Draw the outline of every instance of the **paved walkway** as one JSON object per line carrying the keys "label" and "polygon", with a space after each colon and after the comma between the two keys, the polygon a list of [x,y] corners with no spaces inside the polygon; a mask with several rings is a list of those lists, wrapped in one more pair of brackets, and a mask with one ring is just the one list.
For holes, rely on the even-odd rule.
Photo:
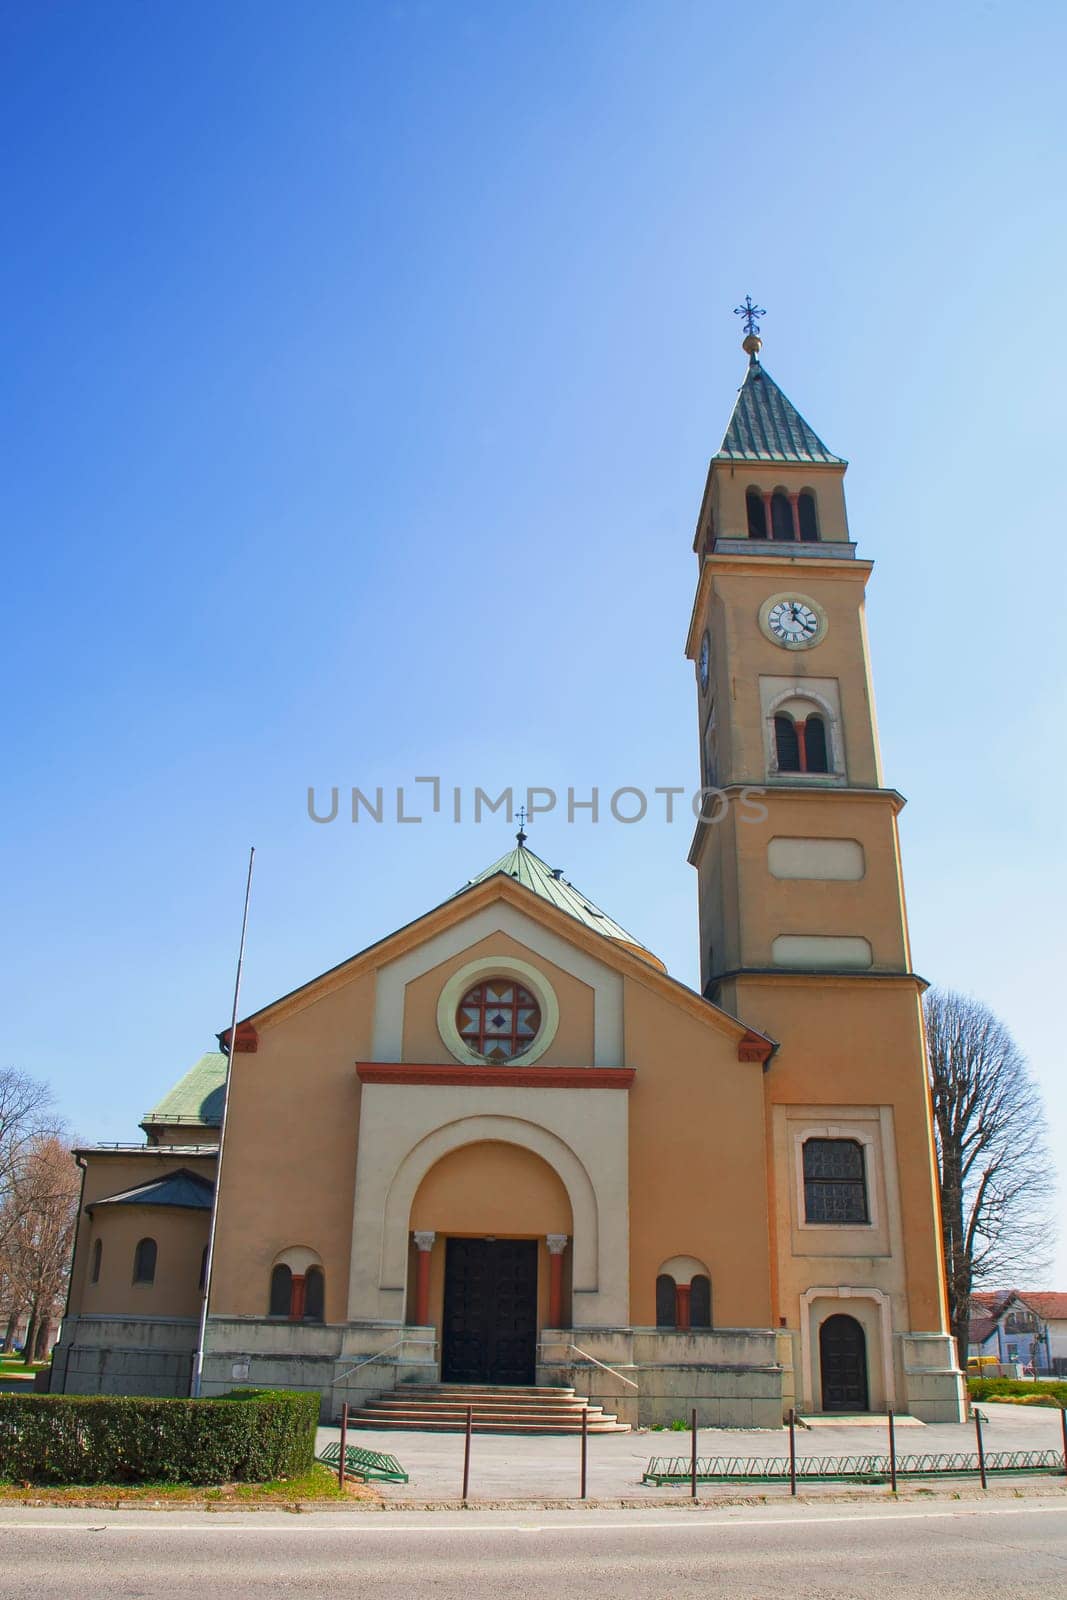
{"label": "paved walkway", "polygon": [[[579,1439],[569,1436],[528,1437],[473,1435],[470,1498],[481,1501],[569,1499],[579,1494]],[[464,1446],[463,1434],[352,1430],[349,1443],[395,1455],[409,1475],[409,1485],[380,1485],[384,1500],[395,1504],[455,1501],[461,1496]],[[588,1442],[588,1494],[593,1499],[655,1502],[678,1490],[643,1485],[640,1478],[651,1456],[690,1455],[690,1432],[642,1430],[626,1434],[593,1435]],[[987,1449],[1056,1449],[1063,1443],[1059,1410],[982,1403],[980,1409],[989,1420],[984,1432]],[[885,1429],[851,1425],[798,1430],[798,1456],[853,1455],[888,1451]],[[710,1428],[697,1430],[699,1455],[781,1456],[788,1453],[788,1430],[733,1430]],[[932,1425],[898,1429],[897,1443],[900,1454],[975,1450],[974,1425]],[[339,1428],[319,1429],[319,1448],[339,1438]]]}

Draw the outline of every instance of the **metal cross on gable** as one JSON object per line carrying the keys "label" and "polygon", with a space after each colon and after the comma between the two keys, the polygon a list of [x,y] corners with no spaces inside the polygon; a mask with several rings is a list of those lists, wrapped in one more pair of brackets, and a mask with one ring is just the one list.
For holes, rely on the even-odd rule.
{"label": "metal cross on gable", "polygon": [[743,326],[746,335],[759,335],[759,319],[767,314],[765,309],[754,303],[750,295],[746,295],[744,302],[734,310],[734,314],[742,316],[744,320]]}

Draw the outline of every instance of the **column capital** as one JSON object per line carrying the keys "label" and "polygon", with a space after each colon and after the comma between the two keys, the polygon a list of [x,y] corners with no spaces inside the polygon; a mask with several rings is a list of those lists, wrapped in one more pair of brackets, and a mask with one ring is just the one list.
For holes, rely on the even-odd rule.
{"label": "column capital", "polygon": [[429,1252],[432,1248],[436,1239],[436,1235],[434,1231],[415,1231],[413,1236],[416,1247],[420,1252]]}
{"label": "column capital", "polygon": [[550,1255],[558,1256],[563,1254],[569,1241],[569,1236],[562,1234],[548,1234],[546,1237],[546,1242]]}

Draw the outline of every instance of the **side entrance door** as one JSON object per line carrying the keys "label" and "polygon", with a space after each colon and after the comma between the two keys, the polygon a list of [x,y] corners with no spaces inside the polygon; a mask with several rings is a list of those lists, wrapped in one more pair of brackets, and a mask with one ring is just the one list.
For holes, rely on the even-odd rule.
{"label": "side entrance door", "polygon": [[537,1240],[451,1238],[447,1240],[442,1350],[442,1382],[505,1385],[530,1385],[535,1379],[537,1291]]}
{"label": "side entrance door", "polygon": [[822,1325],[820,1331],[820,1353],[822,1408],[824,1412],[863,1412],[869,1410],[866,1346],[865,1334],[859,1322],[851,1316],[839,1314],[829,1317]]}

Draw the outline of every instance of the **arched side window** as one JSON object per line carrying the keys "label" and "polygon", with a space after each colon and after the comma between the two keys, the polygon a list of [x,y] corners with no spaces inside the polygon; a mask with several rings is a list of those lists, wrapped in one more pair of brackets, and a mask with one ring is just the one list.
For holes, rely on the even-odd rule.
{"label": "arched side window", "polygon": [[149,1285],[154,1282],[157,1262],[157,1245],[154,1239],[147,1237],[141,1239],[137,1244],[134,1255],[133,1283]]}
{"label": "arched side window", "polygon": [[772,537],[777,541],[793,541],[796,536],[792,504],[784,491],[778,490],[773,493],[771,505]]}
{"label": "arched side window", "polygon": [[324,1318],[324,1273],[320,1267],[311,1266],[305,1275],[303,1320],[321,1322]]}
{"label": "arched side window", "polygon": [[798,501],[798,512],[799,534],[801,541],[808,542],[818,542],[819,536],[815,495],[809,490],[805,490],[800,493]]}
{"label": "arched side window", "polygon": [[198,1282],[199,1291],[203,1291],[206,1281],[208,1253],[208,1247],[206,1244],[203,1249],[201,1258]]}
{"label": "arched side window", "polygon": [[803,1168],[806,1223],[834,1225],[867,1224],[870,1219],[863,1145],[855,1139],[812,1138],[805,1141],[803,1147]]}
{"label": "arched side window", "polygon": [[91,1264],[91,1283],[95,1284],[99,1282],[102,1262],[102,1240],[97,1239],[94,1244],[92,1253]]}
{"label": "arched side window", "polygon": [[765,540],[768,536],[766,509],[763,497],[759,490],[752,488],[746,492],[746,505],[748,532],[749,538]]}
{"label": "arched side window", "polygon": [[278,1264],[271,1271],[268,1315],[276,1317],[288,1317],[290,1313],[292,1294],[292,1271],[286,1264]]}
{"label": "arched side window", "polygon": [[794,718],[788,711],[781,711],[774,716],[776,766],[778,773],[803,773],[826,774],[831,771],[829,734],[824,716],[814,712],[806,717]]}
{"label": "arched side window", "polygon": [[710,1278],[702,1273],[693,1277],[690,1288],[690,1328],[695,1329],[708,1329],[712,1328],[711,1305],[711,1285]]}
{"label": "arched side window", "polygon": [[797,732],[797,726],[790,715],[783,713],[774,716],[774,725],[777,767],[778,772],[802,772],[800,752],[800,743]]}
{"label": "arched side window", "polygon": [[656,1327],[673,1329],[676,1325],[676,1286],[674,1278],[668,1274],[660,1274],[656,1281]]}

